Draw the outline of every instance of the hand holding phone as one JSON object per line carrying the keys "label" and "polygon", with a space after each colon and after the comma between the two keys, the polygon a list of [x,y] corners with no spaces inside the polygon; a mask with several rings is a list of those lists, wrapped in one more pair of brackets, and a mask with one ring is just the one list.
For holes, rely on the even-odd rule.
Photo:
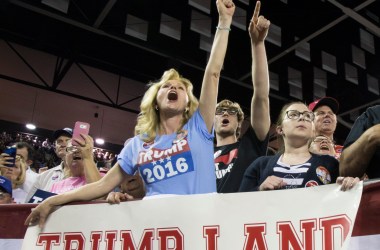
{"label": "hand holding phone", "polygon": [[83,141],[83,138],[79,135],[82,134],[88,135],[89,133],[90,125],[89,123],[77,121],[75,124],[73,132],[72,143],[73,146],[79,146],[77,142],[73,139],[79,139],[77,140]]}
{"label": "hand holding phone", "polygon": [[8,154],[8,155],[13,158],[12,159],[8,159],[6,160],[6,164],[4,164],[8,167],[13,167],[15,166],[16,152],[16,148],[14,147],[8,147],[8,148],[4,150],[4,153]]}

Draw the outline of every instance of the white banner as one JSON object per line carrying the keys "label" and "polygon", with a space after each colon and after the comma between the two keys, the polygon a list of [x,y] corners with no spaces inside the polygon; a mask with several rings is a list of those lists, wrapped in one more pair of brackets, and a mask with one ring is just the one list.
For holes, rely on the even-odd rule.
{"label": "white banner", "polygon": [[23,249],[27,250],[34,249],[87,249],[164,250],[168,249],[207,250],[219,249],[224,250],[247,249],[280,249],[309,250],[320,249],[329,250],[346,249],[350,238],[361,196],[363,187],[362,182],[352,190],[345,192],[340,191],[337,184],[301,189],[229,194],[214,194],[179,196],[128,202],[117,205],[102,204],[74,205],[65,206],[59,209],[50,216],[43,231],[36,226],[29,227],[24,240]]}

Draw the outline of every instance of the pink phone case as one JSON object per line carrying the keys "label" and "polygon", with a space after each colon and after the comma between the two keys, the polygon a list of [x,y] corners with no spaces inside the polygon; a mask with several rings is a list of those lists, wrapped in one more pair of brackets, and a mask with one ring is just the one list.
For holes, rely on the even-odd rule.
{"label": "pink phone case", "polygon": [[[73,131],[73,135],[72,139],[75,139],[76,138],[80,140],[84,140],[83,139],[80,135],[80,134],[84,134],[88,135],[89,133],[90,125],[89,123],[77,121],[75,124],[74,130]],[[72,140],[72,145],[79,145],[73,140]]]}

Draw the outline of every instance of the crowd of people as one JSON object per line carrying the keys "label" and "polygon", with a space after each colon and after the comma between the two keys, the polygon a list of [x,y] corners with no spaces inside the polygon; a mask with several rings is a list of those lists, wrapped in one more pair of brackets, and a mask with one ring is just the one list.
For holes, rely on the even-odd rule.
{"label": "crowd of people", "polygon": [[[344,145],[335,145],[334,137],[339,109],[339,102],[331,97],[323,97],[307,105],[302,102],[292,102],[283,106],[276,123],[276,130],[283,146],[273,155],[268,152],[269,129],[271,124],[269,97],[269,77],[265,41],[271,22],[260,14],[261,2],[257,2],[248,30],[250,38],[252,58],[252,83],[253,89],[250,113],[250,123],[246,131],[241,130],[244,114],[238,103],[228,100],[217,101],[220,75],[226,53],[235,6],[231,0],[217,0],[216,4],[219,15],[218,23],[208,63],[205,69],[199,101],[194,95],[192,83],[173,68],[165,71],[159,80],[151,83],[142,100],[135,130],[135,136],[127,141],[122,151],[116,157],[114,166],[105,174],[97,169],[93,140],[90,136],[82,134],[80,138],[72,138],[73,134],[70,128],[60,129],[54,132],[51,147],[60,161],[52,168],[42,173],[33,175],[29,171],[32,160],[28,157],[29,147],[24,144],[16,144],[17,149],[16,166],[20,171],[10,174],[6,162],[13,157],[1,153],[0,165],[4,178],[0,179],[1,192],[9,193],[9,181],[13,190],[23,189],[24,202],[29,202],[38,191],[50,192],[49,197],[36,207],[25,223],[38,223],[43,226],[47,217],[54,207],[74,201],[106,199],[112,204],[125,200],[162,195],[181,195],[207,193],[227,193],[299,188],[338,183],[343,191],[350,189],[362,178],[380,178],[380,171],[377,166],[380,162],[380,106],[369,108],[356,122]],[[74,151],[67,147],[73,140],[77,143]],[[110,153],[102,158],[112,159]]]}
{"label": "crowd of people", "polygon": [[45,167],[50,168],[56,165],[58,159],[54,153],[54,148],[52,144],[48,138],[44,140],[40,137],[36,135],[28,134],[20,132],[16,132],[10,133],[3,131],[0,137],[0,147],[1,153],[8,146],[12,145],[16,142],[26,142],[34,148],[34,157],[33,155],[34,160],[32,166],[30,166],[32,170],[38,173],[39,169]]}
{"label": "crowd of people", "polygon": [[[52,144],[51,139],[47,138],[44,139],[40,136],[16,131],[11,133],[4,131],[0,134],[0,152],[2,152],[8,147],[13,145],[18,142],[24,142],[29,144],[33,149],[33,164],[30,165],[31,170],[37,173],[44,171],[44,170],[52,168],[60,163],[61,159],[57,157],[54,151],[54,141]],[[108,171],[115,161],[117,156],[118,155],[113,152],[105,149],[94,147],[93,152],[94,157],[98,168],[102,168],[104,171]]]}

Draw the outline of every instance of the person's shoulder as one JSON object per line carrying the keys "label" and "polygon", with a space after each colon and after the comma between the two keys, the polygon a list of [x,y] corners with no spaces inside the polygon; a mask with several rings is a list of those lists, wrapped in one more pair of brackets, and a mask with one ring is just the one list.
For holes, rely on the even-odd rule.
{"label": "person's shoulder", "polygon": [[338,162],[338,161],[335,157],[330,155],[326,155],[312,154],[312,158],[315,160],[320,161],[327,161]]}
{"label": "person's shoulder", "polygon": [[199,126],[201,124],[205,123],[204,117],[202,115],[198,107],[194,112],[189,118],[184,125],[184,127],[190,127],[195,125]]}
{"label": "person's shoulder", "polygon": [[[136,135],[126,140],[124,144],[124,148],[133,147],[137,145],[142,143],[143,141],[144,136],[143,134],[139,134],[137,135]],[[146,139],[146,136],[145,137]]]}
{"label": "person's shoulder", "polygon": [[251,123],[248,127],[247,125],[247,128],[246,128],[241,136],[241,138],[246,137],[252,137],[257,138],[256,133],[256,132],[252,126]]}
{"label": "person's shoulder", "polygon": [[29,168],[26,172],[27,175],[34,177],[38,176],[38,173],[37,173],[32,170],[31,170],[30,166]]}
{"label": "person's shoulder", "polygon": [[256,159],[259,160],[260,159],[262,161],[267,161],[278,157],[280,156],[276,154],[276,155],[261,156]]}
{"label": "person's shoulder", "polygon": [[377,106],[373,106],[368,108],[367,109],[363,114],[363,115],[371,117],[379,117],[380,115],[380,105],[375,105]]}
{"label": "person's shoulder", "polygon": [[40,174],[39,175],[41,178],[52,175],[53,173],[59,171],[57,172],[62,172],[63,170],[62,163],[52,168],[47,170]]}
{"label": "person's shoulder", "polygon": [[374,105],[376,106],[372,106],[368,108],[367,107],[367,111],[372,112],[378,112],[376,113],[380,112],[380,105]]}
{"label": "person's shoulder", "polygon": [[271,161],[276,159],[279,158],[280,155],[278,154],[274,155],[268,156],[261,156],[256,159],[256,161],[255,159],[251,165],[259,165],[266,164]]}

